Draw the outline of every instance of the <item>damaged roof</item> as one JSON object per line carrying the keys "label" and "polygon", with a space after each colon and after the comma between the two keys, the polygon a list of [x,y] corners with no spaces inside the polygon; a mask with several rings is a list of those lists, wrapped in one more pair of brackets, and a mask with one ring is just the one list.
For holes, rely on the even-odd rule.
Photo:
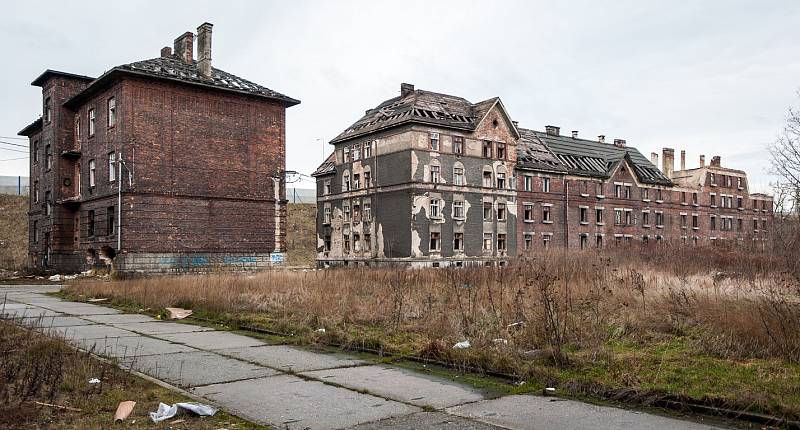
{"label": "damaged roof", "polygon": [[301,103],[300,101],[217,68],[212,67],[211,77],[207,78],[198,73],[196,60],[191,63],[185,62],[176,56],[172,55],[167,57],[160,57],[121,65],[111,69],[95,80],[84,90],[65,102],[65,106],[76,105],[103,87],[103,83],[112,81],[114,77],[124,74],[143,76],[201,86],[209,88],[213,88],[267,98],[282,102],[287,107]]}
{"label": "damaged roof", "polygon": [[[576,175],[607,178],[623,159],[627,158],[640,182],[652,185],[671,186],[672,182],[655,166],[634,147],[619,147],[615,145],[591,140],[574,138],[566,136],[547,134],[546,132],[532,131],[533,135],[547,148],[552,152],[568,173]],[[529,146],[518,146],[518,157],[525,154],[520,154],[520,148]]]}
{"label": "damaged roof", "polygon": [[567,173],[567,169],[562,164],[559,160],[537,136],[533,130],[518,128],[521,137],[517,145],[517,165],[521,168],[525,168],[535,170],[547,170],[562,173]]}
{"label": "damaged roof", "polygon": [[467,131],[473,131],[479,122],[499,99],[493,98],[474,104],[463,98],[455,96],[422,90],[410,90],[406,94],[384,101],[376,107],[366,111],[365,115],[332,140],[331,143],[336,143],[376,131],[410,122],[422,123]]}
{"label": "damaged roof", "polygon": [[335,152],[332,152],[326,159],[310,176],[321,176],[334,173],[335,171]]}
{"label": "damaged roof", "polygon": [[16,134],[20,136],[25,136],[29,137],[41,130],[43,123],[43,119],[40,117],[34,121]]}

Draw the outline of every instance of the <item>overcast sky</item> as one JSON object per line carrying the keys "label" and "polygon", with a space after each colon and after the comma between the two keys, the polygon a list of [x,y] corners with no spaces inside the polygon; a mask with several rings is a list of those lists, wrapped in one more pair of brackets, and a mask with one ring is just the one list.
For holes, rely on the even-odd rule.
{"label": "overcast sky", "polygon": [[[564,133],[579,129],[581,137],[623,138],[646,155],[665,147],[688,150],[688,167],[696,167],[699,154],[722,156],[722,165],[746,170],[751,178],[751,191],[766,191],[769,182],[766,145],[775,139],[783,124],[787,108],[798,103],[796,92],[800,85],[800,6],[799,1],[611,1],[513,2],[421,1],[306,2],[283,1],[99,2],[16,2],[5,6],[0,22],[3,63],[0,74],[0,136],[12,136],[40,115],[40,89],[28,84],[46,68],[94,76],[116,65],[158,56],[162,46],[171,46],[176,36],[206,21],[213,23],[213,65],[303,101],[287,111],[287,168],[310,174],[321,161],[325,143],[381,101],[398,95],[401,81],[419,88],[462,96],[474,102],[498,95],[520,126],[542,130],[546,124],[559,125]],[[0,161],[0,175],[28,175],[27,160]],[[0,150],[0,160],[21,157],[23,153]]]}

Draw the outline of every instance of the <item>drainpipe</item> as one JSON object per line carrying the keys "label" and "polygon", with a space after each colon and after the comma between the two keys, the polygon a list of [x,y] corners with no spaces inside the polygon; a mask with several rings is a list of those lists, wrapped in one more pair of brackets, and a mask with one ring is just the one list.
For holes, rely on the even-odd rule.
{"label": "drainpipe", "polygon": [[122,202],[121,198],[122,178],[122,169],[124,165],[122,155],[120,151],[119,158],[120,168],[118,180],[118,194],[117,217],[117,255],[121,250],[121,227],[122,221],[121,216],[122,210],[121,212]]}
{"label": "drainpipe", "polygon": [[564,186],[564,202],[565,224],[565,245],[564,249],[566,254],[569,244],[569,218],[568,213],[569,215],[568,204],[568,196],[569,192],[568,187],[568,182],[565,176],[563,180]]}

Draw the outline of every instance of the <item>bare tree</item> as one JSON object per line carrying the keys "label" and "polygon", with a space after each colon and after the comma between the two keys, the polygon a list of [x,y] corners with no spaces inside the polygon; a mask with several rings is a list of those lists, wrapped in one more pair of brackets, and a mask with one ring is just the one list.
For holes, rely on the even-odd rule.
{"label": "bare tree", "polygon": [[782,215],[791,213],[796,214],[800,211],[800,171],[800,113],[797,109],[789,108],[785,126],[781,133],[769,149],[771,157],[772,171],[778,177],[778,181],[772,185],[775,189],[776,197],[781,197],[776,202],[775,210],[776,214]]}

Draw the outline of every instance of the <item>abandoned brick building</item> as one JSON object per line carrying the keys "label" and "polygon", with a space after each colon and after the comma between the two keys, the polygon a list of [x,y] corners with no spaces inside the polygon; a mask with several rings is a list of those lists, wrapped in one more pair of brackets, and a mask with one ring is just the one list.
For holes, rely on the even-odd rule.
{"label": "abandoned brick building", "polygon": [[521,128],[510,117],[498,97],[474,104],[460,97],[413,89],[413,85],[401,84],[401,94],[378,105],[329,143],[336,149],[314,173],[317,181],[318,265],[398,263],[433,267],[504,264],[509,258],[553,247],[584,249],[629,244],[671,243],[702,246],[724,240],[757,244],[766,239],[772,212],[772,198],[762,194],[749,194],[745,172],[722,167],[720,157],[714,157],[707,167],[701,155],[701,167],[687,170],[682,150],[680,170],[674,168],[674,149],[664,148],[661,170],[655,152],[649,160],[620,138],[606,144],[604,135],[595,140],[579,139],[577,130],[565,137],[556,126],[547,126],[543,132]]}
{"label": "abandoned brick building", "polygon": [[282,258],[285,241],[285,110],[299,101],[211,66],[212,24],[204,23],[197,30],[198,59],[193,58],[195,34],[187,31],[174,41],[174,49],[163,48],[159,57],[114,67],[97,78],[47,70],[31,83],[42,88],[43,116],[18,133],[30,139],[30,169],[29,252],[34,266],[72,272],[111,260],[115,269],[126,272],[163,272],[202,269],[219,266],[262,267]]}

